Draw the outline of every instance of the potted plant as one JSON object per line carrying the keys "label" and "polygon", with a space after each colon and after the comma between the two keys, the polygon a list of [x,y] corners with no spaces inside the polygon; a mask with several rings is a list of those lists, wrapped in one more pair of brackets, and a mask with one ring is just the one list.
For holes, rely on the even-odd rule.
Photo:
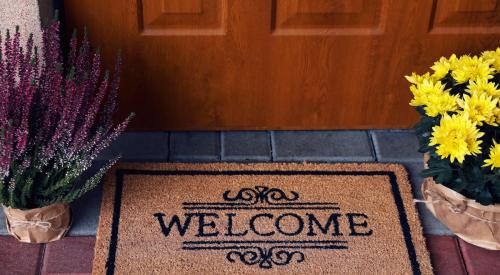
{"label": "potted plant", "polygon": [[69,204],[96,186],[105,172],[117,159],[112,160],[84,183],[79,180],[80,175],[90,167],[97,154],[110,144],[126,127],[132,115],[119,125],[113,126],[112,118],[116,108],[115,102],[119,83],[120,59],[117,60],[112,80],[107,71],[102,77],[101,70],[101,59],[98,51],[92,52],[86,34],[79,48],[76,34],[71,38],[68,55],[64,63],[59,43],[59,22],[56,20],[48,26],[43,28],[43,47],[41,57],[34,45],[31,34],[23,49],[20,45],[20,34],[17,27],[13,36],[7,31],[0,43],[0,202],[3,206],[9,233],[22,242],[43,243],[62,238],[68,230],[71,218]]}
{"label": "potted plant", "polygon": [[479,56],[466,55],[459,57],[452,55],[448,58],[442,57],[431,67],[432,71],[421,75],[414,74],[405,77],[411,84],[410,89],[414,96],[410,103],[420,113],[421,118],[415,127],[420,147],[418,152],[425,153],[426,170],[422,171],[422,176],[427,177],[421,189],[428,209],[444,224],[458,236],[468,242],[484,248],[500,250],[500,88],[500,47],[493,51],[485,51]]}

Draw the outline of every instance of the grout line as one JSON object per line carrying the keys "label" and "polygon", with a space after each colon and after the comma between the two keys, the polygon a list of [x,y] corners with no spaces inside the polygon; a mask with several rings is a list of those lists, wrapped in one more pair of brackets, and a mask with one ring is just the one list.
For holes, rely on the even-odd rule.
{"label": "grout line", "polygon": [[407,129],[369,129],[369,131],[378,131],[392,133],[406,133],[415,132],[415,129],[413,128],[409,128]]}
{"label": "grout line", "polygon": [[367,133],[370,145],[370,148],[374,158],[375,162],[378,162],[378,158],[377,153],[375,148],[374,139],[373,135],[372,130],[368,130]]}
{"label": "grout line", "polygon": [[46,247],[47,244],[41,244],[41,247],[39,255],[39,262],[37,264],[37,270],[36,275],[38,275],[42,274],[43,266],[44,268],[44,263]]}
{"label": "grout line", "polygon": [[224,148],[224,135],[223,131],[220,131],[219,134],[219,161],[222,161],[223,159],[224,153],[225,155]]}
{"label": "grout line", "polygon": [[169,162],[171,158],[171,145],[170,147],[171,139],[171,133],[169,130],[167,133],[167,148],[168,146],[167,153],[167,162]]}
{"label": "grout line", "polygon": [[229,162],[243,162],[241,163],[250,162],[248,163],[255,162],[270,162],[270,161],[269,157],[259,156],[238,155],[231,155],[233,156],[226,157],[225,156],[224,161]]}
{"label": "grout line", "polygon": [[271,162],[275,162],[276,158],[276,147],[275,140],[274,131],[269,131],[270,141],[271,158]]}
{"label": "grout line", "polygon": [[458,254],[459,254],[462,266],[462,267],[467,275],[470,274],[470,273],[467,268],[467,265],[463,256],[462,249],[462,245],[461,245],[459,240],[457,236],[456,238],[454,235],[453,239],[454,238],[456,249],[458,250]]}

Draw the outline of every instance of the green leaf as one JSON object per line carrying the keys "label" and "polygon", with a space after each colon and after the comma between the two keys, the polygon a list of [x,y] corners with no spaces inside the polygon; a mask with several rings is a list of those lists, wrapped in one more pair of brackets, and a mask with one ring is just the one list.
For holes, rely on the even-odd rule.
{"label": "green leaf", "polygon": [[452,187],[453,190],[460,193],[461,191],[465,189],[467,185],[467,181],[464,176],[462,170],[460,170],[458,171],[459,177],[454,180],[454,183]]}
{"label": "green leaf", "polygon": [[33,180],[34,179],[30,178],[25,181],[24,186],[22,186],[22,191],[20,195],[20,202],[23,208],[29,208],[30,204],[31,203],[29,199],[32,197],[32,192]]}
{"label": "green leaf", "polygon": [[435,177],[436,180],[440,183],[449,182],[451,179],[453,175],[453,170],[449,168],[429,168],[424,170],[419,174],[423,177]]}
{"label": "green leaf", "polygon": [[445,170],[436,176],[435,179],[438,183],[446,184],[450,183],[453,179],[453,170],[449,169],[450,170]]}
{"label": "green leaf", "polygon": [[77,188],[63,197],[57,202],[61,203],[69,203],[79,198],[97,186],[106,172],[111,166],[115,164],[119,157],[117,157],[109,162],[106,166],[102,167],[97,173],[88,180],[79,188]]}
{"label": "green leaf", "polygon": [[494,203],[493,201],[493,197],[491,193],[487,187],[487,185],[484,186],[484,187],[478,195],[478,196],[476,199],[476,201],[483,205],[489,205]]}
{"label": "green leaf", "polygon": [[432,127],[438,124],[439,122],[439,120],[434,119],[436,118],[432,118],[425,116],[423,116],[421,120],[415,125],[415,131],[417,135],[422,135],[420,134],[428,133],[432,131]]}
{"label": "green leaf", "polygon": [[418,106],[415,108],[416,110],[420,115],[425,117],[426,115],[425,111],[423,107],[424,106]]}
{"label": "green leaf", "polygon": [[419,147],[418,152],[421,153],[426,153],[430,151],[428,150],[432,149],[427,145],[423,145]]}

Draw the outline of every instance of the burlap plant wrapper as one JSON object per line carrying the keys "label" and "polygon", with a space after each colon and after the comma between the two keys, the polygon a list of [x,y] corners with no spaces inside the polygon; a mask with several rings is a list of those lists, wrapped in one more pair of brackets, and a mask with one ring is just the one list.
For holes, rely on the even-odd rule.
{"label": "burlap plant wrapper", "polygon": [[40,208],[25,210],[16,209],[3,206],[3,210],[5,214],[7,228],[10,235],[22,242],[31,243],[46,243],[60,239],[65,236],[70,227],[71,219],[71,213],[69,205],[63,204],[55,204]]}
{"label": "burlap plant wrapper", "polygon": [[432,179],[426,179],[422,187],[422,192],[428,209],[445,225],[458,236],[467,242],[486,249],[495,250],[500,250],[500,205],[497,204],[485,206],[465,197],[457,192],[440,184],[436,184]]}
{"label": "burlap plant wrapper", "polygon": [[[114,167],[106,176],[93,264],[93,274],[351,274],[433,274],[430,261],[407,174],[402,165],[388,164],[297,164],[293,163],[251,164],[216,163],[198,164],[165,163],[124,163]],[[182,235],[175,225],[167,236],[162,225],[168,226],[176,214],[184,225],[190,213],[212,213],[204,220],[206,232],[218,231],[217,236],[200,236],[201,216],[193,216],[190,224]],[[333,222],[324,233],[306,217],[313,214],[324,227],[331,213],[339,213],[339,234],[334,233]],[[354,236],[348,217],[349,213],[362,213],[368,218],[355,217],[357,230],[368,234]],[[293,234],[298,227],[297,220],[290,215],[298,215],[304,219],[303,230]],[[278,220],[283,215],[289,215],[283,220],[282,229],[292,235],[280,234]],[[274,192],[266,195],[257,191],[259,187],[273,188]],[[252,198],[260,198],[259,203],[249,205],[243,201]],[[324,210],[328,203],[333,203],[340,209]],[[270,214],[274,217],[260,216],[252,228],[252,217]],[[256,232],[275,232],[257,236]],[[310,235],[310,226],[314,227],[315,234]],[[228,216],[233,214],[233,220],[229,224]],[[318,202],[322,206],[312,209]],[[341,242],[330,245],[324,243]]]}
{"label": "burlap plant wrapper", "polygon": [[[435,183],[432,178],[426,178],[422,186],[422,191],[426,205],[433,215],[437,218],[459,237],[467,242],[486,249],[495,250],[500,250],[500,205],[497,204],[485,206],[465,197],[457,192],[440,184]],[[427,152],[424,156],[424,168],[428,168],[427,163],[430,157]]]}

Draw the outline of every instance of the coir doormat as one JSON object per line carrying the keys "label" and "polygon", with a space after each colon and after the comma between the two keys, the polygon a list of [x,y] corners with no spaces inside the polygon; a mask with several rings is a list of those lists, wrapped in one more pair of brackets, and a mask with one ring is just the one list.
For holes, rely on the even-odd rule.
{"label": "coir doormat", "polygon": [[111,171],[107,176],[98,231],[93,270],[94,274],[351,274],[431,274],[432,270],[420,224],[412,199],[411,189],[405,169],[400,165],[370,164],[122,164]]}

